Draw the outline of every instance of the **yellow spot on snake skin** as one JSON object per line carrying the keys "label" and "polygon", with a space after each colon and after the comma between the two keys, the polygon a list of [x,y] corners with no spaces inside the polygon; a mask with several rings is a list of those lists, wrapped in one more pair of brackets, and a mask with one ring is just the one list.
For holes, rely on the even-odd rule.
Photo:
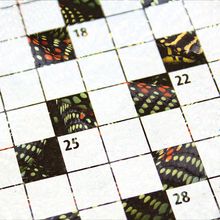
{"label": "yellow spot on snake skin", "polygon": [[29,143],[26,148],[28,151],[31,147],[31,145]]}
{"label": "yellow spot on snake skin", "polygon": [[163,105],[163,102],[162,101],[158,101],[157,104],[159,105]]}
{"label": "yellow spot on snake skin", "polygon": [[25,158],[25,161],[27,161],[30,157],[28,154]]}
{"label": "yellow spot on snake skin", "polygon": [[151,196],[146,196],[145,200],[144,198],[144,203],[147,203],[151,198]]}
{"label": "yellow spot on snake skin", "polygon": [[178,160],[179,157],[177,155],[173,157],[174,162],[175,161]]}
{"label": "yellow spot on snake skin", "polygon": [[199,166],[201,161],[199,159],[196,163],[196,167],[198,167]]}
{"label": "yellow spot on snake skin", "polygon": [[171,173],[171,169],[167,169],[166,171],[166,175],[170,174]]}
{"label": "yellow spot on snake skin", "polygon": [[193,158],[191,161],[192,166],[196,161],[196,158]]}
{"label": "yellow spot on snake skin", "polygon": [[131,215],[135,215],[137,213],[137,209],[134,209],[131,211]]}
{"label": "yellow spot on snake skin", "polygon": [[145,103],[141,106],[144,108],[148,108],[149,106]]}
{"label": "yellow spot on snake skin", "polygon": [[140,194],[139,199],[144,199],[145,197],[144,193],[143,195],[141,195]]}
{"label": "yellow spot on snake skin", "polygon": [[182,176],[183,172],[184,171],[179,171],[177,175],[178,179],[179,178]]}
{"label": "yellow spot on snake skin", "polygon": [[149,98],[147,99],[146,100],[147,103],[151,103],[151,101]]}
{"label": "yellow spot on snake skin", "polygon": [[161,109],[157,106],[155,106],[152,108],[156,111],[160,110]]}
{"label": "yellow spot on snake skin", "polygon": [[31,150],[31,151],[35,151],[36,150],[36,146],[33,146]]}
{"label": "yellow spot on snake skin", "polygon": [[184,181],[187,179],[188,175],[189,174],[184,174],[183,178],[183,182]]}
{"label": "yellow spot on snake skin", "polygon": [[187,164],[191,159],[191,157],[189,155],[186,159]]}
{"label": "yellow spot on snake skin", "polygon": [[141,114],[145,113],[143,112],[145,111],[141,108],[137,111]]}
{"label": "yellow spot on snake skin", "polygon": [[177,174],[178,170],[176,169],[175,168],[172,172],[172,176],[175,176]]}
{"label": "yellow spot on snake skin", "polygon": [[153,206],[156,202],[158,200],[154,199],[150,202],[150,206]]}
{"label": "yellow spot on snake skin", "polygon": [[160,171],[161,174],[165,172],[165,168],[162,168]]}
{"label": "yellow spot on snake skin", "polygon": [[161,205],[161,202],[159,201],[155,203],[153,208],[156,209]]}
{"label": "yellow spot on snake skin", "polygon": [[191,177],[193,176],[189,176],[186,181],[186,184],[190,184],[193,178]]}
{"label": "yellow spot on snake skin", "polygon": [[180,156],[179,160],[182,161],[183,161],[185,157],[183,156],[184,155]]}
{"label": "yellow spot on snake skin", "polygon": [[25,154],[23,153],[21,153],[20,156],[21,159],[24,158]]}
{"label": "yellow spot on snake skin", "polygon": [[130,207],[127,208],[126,212],[129,212],[134,208],[130,206]]}
{"label": "yellow spot on snake skin", "polygon": [[30,175],[32,176],[32,177],[36,175],[33,171]]}

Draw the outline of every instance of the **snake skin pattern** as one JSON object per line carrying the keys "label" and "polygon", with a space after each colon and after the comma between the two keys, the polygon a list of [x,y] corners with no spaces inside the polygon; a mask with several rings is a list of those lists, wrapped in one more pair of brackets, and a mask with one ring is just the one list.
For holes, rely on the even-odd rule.
{"label": "snake skin pattern", "polygon": [[183,32],[183,33],[176,35],[162,38],[158,40],[157,41],[157,45],[167,71],[172,71],[189,67],[205,63],[205,58],[202,47],[201,46],[197,36],[196,36],[194,32]]}
{"label": "snake skin pattern", "polygon": [[28,38],[29,43],[31,47],[32,53],[35,60],[35,63],[36,67],[40,67],[44,65],[56,64],[57,63],[74,59],[76,57],[75,56],[72,44],[66,28],[60,28],[53,30],[44,32],[31,35]]}
{"label": "snake skin pattern", "polygon": [[80,218],[77,211],[77,213],[70,212],[72,213],[68,213],[60,215],[47,218],[44,220],[80,220]]}
{"label": "snake skin pattern", "polygon": [[168,189],[197,182],[206,179],[206,174],[203,165],[196,147],[195,143],[187,143],[189,144],[184,144],[174,147],[172,147],[157,151],[153,153],[154,160],[164,188],[164,190]]}
{"label": "snake skin pattern", "polygon": [[166,3],[170,1],[176,1],[174,0],[142,0],[141,2],[144,7],[154,6]]}
{"label": "snake skin pattern", "polygon": [[93,110],[87,93],[81,93],[75,95],[55,100],[48,103],[48,107],[51,115],[52,117],[52,122],[54,126],[55,131],[57,135],[69,134],[75,132],[82,131],[97,126],[97,125]]}
{"label": "snake skin pattern", "polygon": [[80,23],[86,21],[90,21],[90,20],[104,17],[100,4],[100,1],[98,0],[59,0],[60,8],[61,6],[61,11],[63,15],[66,25],[71,25],[76,23]]}
{"label": "snake skin pattern", "polygon": [[15,147],[16,154],[21,174],[22,178],[25,183],[42,179],[50,177],[59,175],[65,173],[66,171],[63,159],[60,150],[58,143],[55,137],[50,139],[47,139],[30,143],[20,145]]}
{"label": "snake skin pattern", "polygon": [[157,191],[159,192],[149,193],[151,194],[142,195],[124,200],[123,201],[123,206],[128,220],[174,220],[175,218],[167,196],[165,191]]}
{"label": "snake skin pattern", "polygon": [[176,97],[175,92],[171,84],[169,77],[165,74],[162,74],[157,76],[139,80],[129,83],[128,84],[136,108],[139,115],[142,116],[159,112],[175,108],[179,106],[178,101]]}

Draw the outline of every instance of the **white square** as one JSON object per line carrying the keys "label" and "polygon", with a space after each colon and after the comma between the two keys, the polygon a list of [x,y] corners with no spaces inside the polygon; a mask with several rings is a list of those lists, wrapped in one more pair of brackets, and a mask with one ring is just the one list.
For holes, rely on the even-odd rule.
{"label": "white square", "polygon": [[209,65],[215,80],[219,89],[220,89],[220,61],[216,61],[216,62],[209,63]]}
{"label": "white square", "polygon": [[150,27],[146,18],[144,14],[143,10],[137,10],[139,11],[130,12],[115,16],[114,16],[107,18],[108,23],[113,37],[113,39],[117,47],[120,47],[129,45],[142,42],[153,40],[152,31],[151,33]]}
{"label": "white square", "polygon": [[174,109],[158,113],[145,116],[141,118],[145,130],[150,144],[153,151],[173,146],[176,146],[180,144],[187,143],[192,141],[181,112],[179,108],[175,109]]}
{"label": "white square", "polygon": [[62,175],[60,176],[54,177],[34,182],[26,184],[28,195],[29,195],[30,203],[33,213],[35,219],[41,219],[62,214],[74,211],[76,209],[73,197],[68,180],[66,175]]}
{"label": "white square", "polygon": [[108,125],[106,126],[100,127],[101,135],[102,135],[109,159],[112,161],[130,157],[138,155],[149,152],[149,147],[148,145],[140,123],[138,119],[134,119],[126,121],[125,121]]}
{"label": "white square", "polygon": [[[196,183],[171,189],[166,191],[172,207],[176,219],[212,219],[220,217],[220,214],[216,204],[212,193],[207,181],[203,181]],[[183,192],[187,192],[187,195],[184,193]],[[179,198],[177,202],[177,200],[178,196]],[[183,202],[185,201],[183,200],[187,201],[189,202]],[[180,203],[181,204],[176,204],[176,203]]]}
{"label": "white square", "polygon": [[0,17],[0,41],[3,40],[11,39],[11,38],[23,36],[25,35],[24,27],[23,26],[21,17],[18,9],[16,5],[15,7],[11,7],[3,10],[1,10]]}
{"label": "white square", "polygon": [[14,149],[6,149],[8,150],[4,150],[0,151],[0,159],[1,163],[0,170],[0,176],[1,180],[0,184],[0,188],[11,186],[17,184],[22,183],[22,180],[19,168]]}
{"label": "white square", "polygon": [[197,149],[198,151],[208,177],[212,177],[215,176],[220,175],[220,165],[219,160],[220,156],[220,152],[219,148],[220,144],[220,137],[216,137],[218,138],[214,138],[203,141],[200,141],[196,143]]}
{"label": "white square", "polygon": [[140,1],[138,0],[122,0],[118,1],[112,0],[100,0],[101,4],[103,10],[105,15],[107,16],[115,14],[118,14],[124,12],[138,9],[142,7]]}
{"label": "white square", "polygon": [[130,47],[128,47],[118,50],[121,61],[128,81],[147,77],[155,75],[166,72],[162,60],[155,42],[153,41],[148,43],[147,43]]}
{"label": "white square", "polygon": [[162,184],[161,182],[152,157],[151,155],[144,155],[146,156],[141,156],[139,157],[126,160],[122,160],[118,162],[112,163],[113,172],[119,189],[119,191],[123,199],[124,199],[128,198],[147,193],[150,193],[155,191],[162,190]]}
{"label": "white square", "polygon": [[0,199],[1,197],[0,204],[0,219],[32,219],[31,213],[29,207],[23,184],[19,186],[12,187],[2,190],[0,190]]}
{"label": "white square", "polygon": [[8,147],[12,147],[13,144],[12,143],[11,136],[9,130],[8,123],[6,119],[5,113],[1,113],[0,116],[0,132],[1,136],[0,141],[0,150]]}
{"label": "white square", "polygon": [[220,8],[220,2],[218,1],[209,1],[199,0],[193,1],[187,0],[189,1],[184,1],[188,12],[193,24],[196,29],[217,24],[220,23],[220,12],[219,14]]}
{"label": "white square", "polygon": [[111,171],[109,165],[104,165],[97,167],[88,169],[81,171],[76,172],[69,174],[70,180],[74,193],[76,201],[77,204],[79,209],[85,208],[92,207],[102,204],[119,200],[119,196],[117,190]]}
{"label": "white square", "polygon": [[[108,162],[100,136],[100,135],[97,128],[93,128],[95,129],[91,129],[59,137],[58,138],[59,143],[65,163],[68,172],[71,171],[88,167]],[[69,148],[73,149],[71,150],[67,150],[67,142],[68,140],[71,144]],[[77,145],[78,142],[78,147]]]}
{"label": "white square", "polygon": [[66,62],[60,63],[43,67],[38,69],[40,76],[41,80],[47,100],[49,100],[67,96],[79,93],[85,91],[85,90],[81,76],[77,65],[75,61],[68,61]]}
{"label": "white square", "polygon": [[[3,112],[4,110],[3,104],[1,98],[0,99],[0,112]],[[1,96],[0,95],[0,97],[1,97]]]}
{"label": "white square", "polygon": [[118,58],[115,52],[116,51],[110,51],[112,52],[100,53],[101,54],[86,57],[79,60],[80,67],[82,72],[83,78],[86,84],[88,90],[92,90],[117,84],[121,83],[126,81],[123,74]]}
{"label": "white square", "polygon": [[86,22],[79,24],[68,26],[68,30],[70,35],[70,37],[74,45],[74,49],[77,57],[79,57],[95,53],[101,52],[115,48],[113,46],[113,45],[108,28],[106,24],[105,19],[98,19],[98,20]]}
{"label": "white square", "polygon": [[0,78],[0,82],[1,90],[6,110],[12,109],[37,103],[44,101],[44,98],[39,79],[36,70],[32,70],[26,72],[15,74],[8,76]]}
{"label": "white square", "polygon": [[24,38],[15,39],[0,43],[0,58],[1,62],[0,69],[0,76],[7,75],[5,74],[13,73],[30,69],[35,68],[33,56],[32,55],[30,46],[28,45],[28,41],[26,37],[22,37]]}
{"label": "white square", "polygon": [[188,16],[181,1],[174,1],[166,4],[162,4],[157,6],[158,7],[149,7],[145,9],[151,25],[153,30],[153,32],[156,38],[159,38],[167,36],[174,35],[179,33],[188,31],[192,30],[192,26],[190,23],[189,17]]}
{"label": "white square", "polygon": [[27,143],[55,136],[49,115],[46,104],[38,104],[40,105],[36,105],[8,112],[8,116],[15,144],[18,145],[20,144]]}
{"label": "white square", "polygon": [[123,207],[121,202],[117,202],[115,203],[114,203],[97,207],[90,209],[85,210],[80,212],[80,216],[81,220],[92,220],[90,219],[98,220],[102,220],[106,219],[113,220],[127,220]]}
{"label": "white square", "polygon": [[0,8],[4,8],[9,7],[16,4],[16,0],[3,0],[5,1],[0,1]]}
{"label": "white square", "polygon": [[199,140],[205,138],[212,137],[220,134],[220,111],[219,113],[220,105],[220,99],[215,99],[213,100],[207,101],[184,107],[183,106],[183,111],[187,121],[194,140]]}
{"label": "white square", "polygon": [[[170,77],[180,103],[182,105],[190,104],[196,102],[220,96],[219,95],[213,79],[208,67],[207,64],[203,64],[205,65],[201,65],[169,73]],[[182,85],[178,85],[179,81],[183,84]],[[187,79],[189,83],[185,83]]]}
{"label": "white square", "polygon": [[96,116],[99,125],[100,125],[121,120],[126,119],[137,116],[133,101],[128,88],[126,84],[112,87],[91,92],[89,94],[92,106]]}
{"label": "white square", "polygon": [[27,4],[21,4],[20,7],[21,11],[27,31],[28,34],[32,34],[45,31],[48,30],[53,29],[64,26],[64,22],[59,5],[57,0],[52,0],[54,1],[34,1]]}
{"label": "white square", "polygon": [[212,61],[216,60],[220,58],[220,52],[218,49],[220,46],[220,26],[215,26],[213,27],[205,28],[197,31],[197,35],[200,41],[202,47],[204,51],[206,58],[209,62]]}
{"label": "white square", "polygon": [[216,198],[219,204],[220,204],[220,177],[212,179],[211,178],[210,182]]}

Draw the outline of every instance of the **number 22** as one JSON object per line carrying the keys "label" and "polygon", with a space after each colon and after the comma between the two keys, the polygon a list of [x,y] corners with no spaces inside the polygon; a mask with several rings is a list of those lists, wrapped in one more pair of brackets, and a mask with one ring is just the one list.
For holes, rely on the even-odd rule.
{"label": "number 22", "polygon": [[[189,76],[186,74],[182,74],[182,76],[178,76],[178,75],[174,77],[178,79],[178,82],[177,84],[178,86],[181,85],[187,84],[192,82],[189,80]],[[185,82],[183,78],[183,77],[185,77]]]}

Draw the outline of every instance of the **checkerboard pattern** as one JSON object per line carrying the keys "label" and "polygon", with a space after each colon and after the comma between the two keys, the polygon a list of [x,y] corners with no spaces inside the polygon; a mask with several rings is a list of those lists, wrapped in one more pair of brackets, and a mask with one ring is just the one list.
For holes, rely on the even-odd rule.
{"label": "checkerboard pattern", "polygon": [[220,219],[220,116],[219,112],[220,104],[220,1],[158,0],[17,0],[0,1],[0,161],[0,219],[92,220],[106,220],[213,219]]}

